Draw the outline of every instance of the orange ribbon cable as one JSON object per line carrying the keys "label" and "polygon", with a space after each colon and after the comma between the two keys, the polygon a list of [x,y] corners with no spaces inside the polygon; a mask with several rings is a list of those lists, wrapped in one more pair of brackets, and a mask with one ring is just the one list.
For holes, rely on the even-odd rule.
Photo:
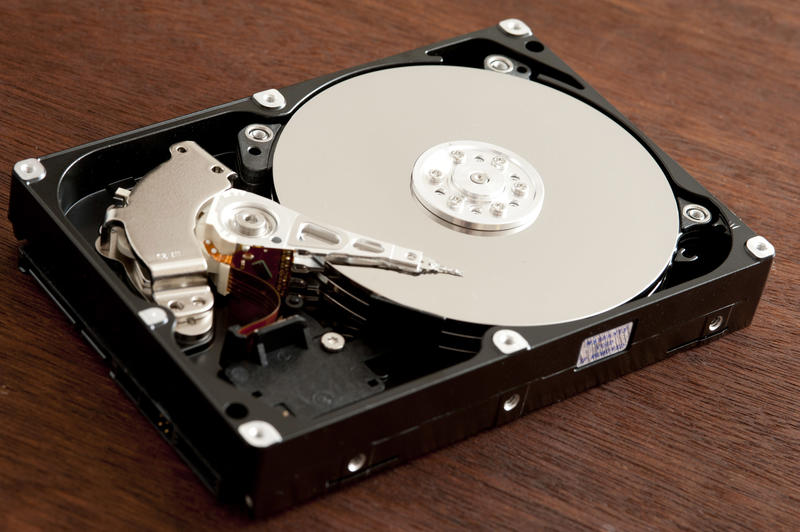
{"label": "orange ribbon cable", "polygon": [[216,261],[230,266],[230,273],[228,277],[229,305],[229,317],[232,323],[241,324],[238,333],[244,336],[250,335],[258,329],[274,322],[278,317],[281,301],[286,292],[291,274],[291,268],[293,261],[293,252],[289,250],[274,249],[254,246],[245,246],[237,245],[235,252],[231,255],[220,253],[211,241],[207,240],[204,243],[207,252]]}

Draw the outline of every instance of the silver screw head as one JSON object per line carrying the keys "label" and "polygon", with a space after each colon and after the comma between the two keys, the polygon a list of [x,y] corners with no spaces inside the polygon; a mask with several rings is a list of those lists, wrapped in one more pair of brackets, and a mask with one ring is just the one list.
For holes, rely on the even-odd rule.
{"label": "silver screw head", "polygon": [[323,334],[320,340],[320,342],[323,348],[324,349],[329,352],[338,352],[342,350],[345,345],[345,341],[344,337],[340,334],[336,332],[328,332]]}
{"label": "silver screw head", "polygon": [[263,107],[272,110],[276,110],[285,107],[286,103],[285,97],[276,89],[268,89],[268,90],[257,92],[252,97],[254,101]]}
{"label": "silver screw head", "polygon": [[528,191],[528,187],[527,184],[521,181],[515,181],[512,185],[512,192],[515,196],[522,197],[526,195]]}
{"label": "silver screw head", "polygon": [[490,55],[485,58],[484,63],[484,67],[490,70],[500,73],[509,73],[513,71],[514,67],[514,63],[507,57],[500,55]]}
{"label": "silver screw head", "polygon": [[463,196],[458,194],[454,194],[449,197],[447,202],[449,207],[453,209],[460,208],[463,203]]}
{"label": "silver screw head", "polygon": [[245,133],[247,137],[254,141],[259,142],[267,142],[271,140],[274,135],[272,131],[268,126],[260,124],[252,124],[246,128]]}
{"label": "silver screw head", "polygon": [[269,221],[264,214],[254,209],[246,208],[242,208],[235,213],[234,218],[236,231],[242,235],[251,237],[263,235],[271,229]]}
{"label": "silver screw head", "polygon": [[495,216],[500,217],[504,215],[506,211],[506,204],[501,202],[493,202],[490,207],[490,212]]}
{"label": "silver screw head", "polygon": [[453,159],[454,163],[459,164],[463,162],[464,156],[464,152],[459,150],[455,150],[450,152],[451,158]]}
{"label": "silver screw head", "polygon": [[46,171],[40,160],[33,158],[22,160],[15,163],[14,168],[15,173],[23,180],[28,183],[31,183],[43,179],[46,175]]}
{"label": "silver screw head", "polygon": [[708,223],[711,219],[711,214],[709,210],[703,206],[695,204],[686,204],[682,210],[682,214],[688,219],[696,223]]}
{"label": "silver screw head", "polygon": [[496,156],[492,158],[491,163],[492,166],[498,169],[502,169],[506,166],[507,162],[507,161],[504,157],[500,156]]}
{"label": "silver screw head", "polygon": [[499,22],[498,26],[503,32],[510,36],[517,37],[522,37],[532,35],[532,32],[529,26],[519,19],[513,18],[509,18]]}
{"label": "silver screw head", "polygon": [[429,177],[430,181],[434,184],[439,184],[442,180],[442,173],[439,169],[433,168],[429,171]]}
{"label": "silver screw head", "polygon": [[761,259],[770,257],[775,254],[775,249],[764,237],[756,236],[749,239],[746,243],[746,248],[750,254],[756,258]]}

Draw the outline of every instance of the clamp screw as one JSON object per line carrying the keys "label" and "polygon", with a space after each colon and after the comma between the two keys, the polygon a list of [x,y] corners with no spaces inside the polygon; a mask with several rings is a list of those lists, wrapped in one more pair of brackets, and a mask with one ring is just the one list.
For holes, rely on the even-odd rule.
{"label": "clamp screw", "polygon": [[463,196],[462,196],[458,194],[453,194],[448,200],[448,206],[454,209],[456,209],[460,207],[463,201]]}
{"label": "clamp screw", "polygon": [[495,202],[490,206],[491,213],[495,216],[499,217],[503,216],[506,210],[506,204],[499,202]]}
{"label": "clamp screw", "polygon": [[512,191],[515,196],[521,197],[526,195],[528,191],[528,187],[526,183],[519,181],[515,181],[512,185]]}

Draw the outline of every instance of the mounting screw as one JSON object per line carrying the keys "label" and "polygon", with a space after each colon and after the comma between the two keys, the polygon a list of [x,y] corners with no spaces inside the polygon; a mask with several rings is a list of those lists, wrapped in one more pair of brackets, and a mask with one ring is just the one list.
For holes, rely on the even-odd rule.
{"label": "mounting screw", "polygon": [[321,345],[326,351],[331,352],[336,352],[340,351],[344,348],[345,342],[344,337],[340,334],[336,332],[328,332],[323,334],[320,340]]}
{"label": "mounting screw", "polygon": [[260,124],[250,124],[245,130],[245,135],[252,140],[258,142],[267,142],[273,139],[274,134],[268,126]]}
{"label": "mounting screw", "polygon": [[501,30],[509,36],[518,37],[531,36],[532,32],[529,26],[519,19],[511,18],[500,21],[498,25]]}
{"label": "mounting screw", "polygon": [[14,165],[14,170],[21,179],[28,183],[36,182],[42,179],[46,176],[46,170],[39,160],[34,158],[31,158],[19,161]]}
{"label": "mounting screw", "polygon": [[703,206],[696,204],[688,204],[683,207],[682,212],[683,216],[693,222],[701,224],[708,223],[711,219],[711,214],[709,210]]}
{"label": "mounting screw", "polygon": [[455,164],[459,164],[463,162],[464,156],[464,152],[460,150],[455,150],[450,152],[450,156],[452,157],[453,161]]}
{"label": "mounting screw", "polygon": [[253,447],[264,448],[282,441],[282,437],[274,426],[267,422],[259,420],[253,420],[240,424],[237,430],[244,440]]}
{"label": "mounting screw", "polygon": [[506,210],[506,204],[500,202],[496,202],[491,204],[490,210],[493,215],[499,217],[503,216]]}
{"label": "mounting screw", "polygon": [[775,248],[763,237],[759,236],[755,236],[747,240],[746,245],[747,251],[756,258],[762,259],[775,255]]}
{"label": "mounting screw", "polygon": [[496,331],[493,335],[492,340],[495,346],[504,354],[511,354],[526,349],[530,349],[530,346],[523,336],[517,332],[509,329],[503,329]]}
{"label": "mounting screw", "polygon": [[283,95],[276,89],[269,89],[264,91],[258,92],[252,95],[253,100],[261,106],[268,109],[275,110],[285,107],[286,101]]}

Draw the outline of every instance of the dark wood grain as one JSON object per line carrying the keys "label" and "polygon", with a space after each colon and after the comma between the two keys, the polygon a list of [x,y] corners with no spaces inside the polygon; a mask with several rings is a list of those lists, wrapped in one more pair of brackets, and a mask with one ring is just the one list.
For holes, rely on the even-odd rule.
{"label": "dark wood grain", "polygon": [[[420,2],[264,3],[232,1],[213,7],[194,2],[63,3],[5,0],[0,6],[0,326],[0,526],[9,529],[228,529],[269,525],[288,529],[349,528],[532,528],[624,530],[643,529],[800,528],[800,260],[798,171],[800,155],[800,6],[796,1],[641,2],[633,0],[593,2]],[[236,99],[268,87],[278,87],[485,27],[511,15],[525,19],[543,40],[700,181],[777,248],[777,258],[753,324],[747,329],[643,370],[263,522],[253,524],[241,511],[218,505],[107,376],[107,369],[30,277],[16,271],[16,242],[7,219],[9,178],[13,163]]]}

